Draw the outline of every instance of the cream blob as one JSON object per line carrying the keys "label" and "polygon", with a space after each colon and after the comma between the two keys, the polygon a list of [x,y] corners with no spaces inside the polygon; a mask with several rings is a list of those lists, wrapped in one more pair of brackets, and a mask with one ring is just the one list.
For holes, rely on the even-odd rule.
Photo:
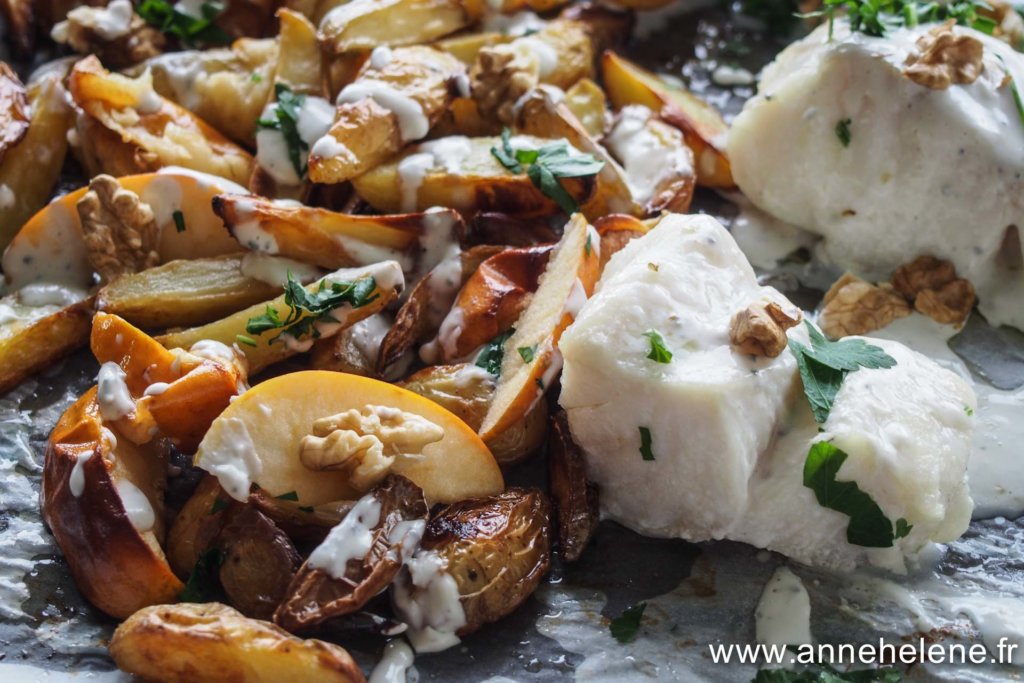
{"label": "cream blob", "polygon": [[101,367],[97,377],[97,401],[102,418],[107,421],[115,421],[132,413],[135,409],[135,403],[129,391],[125,380],[127,376],[118,364],[113,362],[106,362]]}

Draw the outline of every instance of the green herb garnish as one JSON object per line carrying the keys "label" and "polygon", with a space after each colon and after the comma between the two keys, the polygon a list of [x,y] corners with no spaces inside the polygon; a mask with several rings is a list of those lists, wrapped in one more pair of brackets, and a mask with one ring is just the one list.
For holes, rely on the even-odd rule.
{"label": "green herb garnish", "polygon": [[850,518],[846,535],[848,542],[855,545],[881,548],[892,547],[894,540],[906,536],[913,527],[902,517],[893,525],[870,495],[861,490],[854,481],[836,481],[836,474],[849,455],[831,443],[822,441],[814,444],[807,455],[803,473],[803,484],[814,491],[818,504],[846,515]]}
{"label": "green herb garnish", "polygon": [[852,120],[848,118],[838,121],[835,127],[835,132],[843,147],[849,147],[852,138],[850,128]]}
{"label": "green herb garnish", "polygon": [[263,78],[261,74],[254,72],[253,72],[250,77],[250,81],[254,83],[258,83],[262,82]]}
{"label": "green herb garnish", "polygon": [[791,339],[788,346],[796,358],[805,392],[816,421],[820,424],[825,422],[832,408],[836,396],[846,375],[861,368],[876,369],[893,367],[897,362],[880,348],[869,344],[862,340],[842,340],[835,342],[830,341],[810,323],[805,321],[811,341],[811,349]]}
{"label": "green herb garnish", "polygon": [[256,341],[246,335],[238,334],[236,337],[236,342],[247,346],[256,347],[257,345]]}
{"label": "green herb garnish", "polygon": [[299,498],[297,492],[293,490],[274,497],[279,500],[292,501],[298,502]]}
{"label": "green herb garnish", "polygon": [[536,351],[536,346],[531,347],[519,347],[517,350],[519,354],[522,358],[525,363],[531,363],[534,359]]}
{"label": "green herb garnish", "polygon": [[270,345],[286,335],[296,340],[308,335],[315,339],[321,336],[316,323],[335,323],[340,322],[331,316],[337,308],[347,305],[353,308],[360,308],[376,300],[380,295],[374,293],[377,287],[375,279],[371,276],[352,281],[329,282],[323,279],[316,290],[310,292],[289,273],[284,288],[284,304],[290,308],[288,314],[283,320],[273,306],[266,306],[265,313],[248,319],[245,332],[254,335],[261,335],[269,330],[282,329],[280,333],[269,340]]}
{"label": "green herb garnish", "polygon": [[650,428],[641,426],[639,430],[641,441],[640,451],[643,461],[654,461],[655,457],[652,450],[652,440]]}
{"label": "green herb garnish", "polygon": [[1022,100],[1021,94],[1015,79],[1013,78],[1008,69],[1002,56],[997,54],[997,57],[1003,65],[1006,75],[1010,80],[1010,87],[1011,91],[1019,117],[1024,124],[1024,100]]}
{"label": "green herb garnish", "polygon": [[512,335],[515,331],[514,327],[499,335],[486,344],[477,357],[475,363],[479,367],[484,368],[490,375],[499,376],[504,355],[504,344]]}
{"label": "green herb garnish", "polygon": [[173,221],[175,225],[177,232],[181,233],[186,231],[186,227],[183,213],[179,210],[175,210],[172,214]]}
{"label": "green herb garnish", "polygon": [[312,506],[299,506],[298,509],[303,512],[310,513],[316,512]]}
{"label": "green herb garnish", "polygon": [[278,82],[275,86],[276,107],[274,119],[260,119],[256,122],[259,128],[280,131],[287,143],[289,158],[297,174],[300,178],[304,177],[307,169],[301,154],[309,149],[309,145],[300,135],[298,129],[299,114],[305,103],[306,95],[294,93],[289,86]]}
{"label": "green herb garnish", "polygon": [[667,364],[671,362],[673,355],[671,351],[667,348],[665,341],[661,334],[656,329],[650,329],[641,335],[650,339],[650,352],[646,357],[659,363]]}
{"label": "green herb garnish", "polygon": [[579,207],[575,199],[567,192],[557,179],[591,176],[596,175],[604,167],[604,162],[588,154],[575,152],[564,139],[547,144],[535,150],[525,149],[515,150],[511,143],[511,132],[507,128],[502,131],[502,147],[492,147],[491,152],[506,169],[517,174],[522,173],[525,164],[527,174],[531,181],[543,194],[551,199],[568,215],[577,211]]}
{"label": "green herb garnish", "polygon": [[987,3],[974,0],[968,0],[943,4],[935,2],[919,2],[913,0],[823,0],[821,10],[795,15],[801,18],[826,18],[829,24],[829,40],[833,35],[834,21],[838,10],[845,10],[852,31],[883,38],[889,31],[904,27],[913,27],[923,23],[942,22],[952,19],[957,23],[991,35],[997,24],[992,18],[978,14],[978,9],[988,9]]}
{"label": "green herb garnish", "polygon": [[179,597],[182,602],[201,603],[215,601],[221,592],[219,578],[219,569],[223,562],[223,552],[217,548],[212,548],[201,553]]}
{"label": "green herb garnish", "polygon": [[634,641],[638,635],[642,617],[646,607],[646,602],[640,602],[624,610],[622,614],[610,621],[609,628],[612,636],[620,643],[629,643]]}
{"label": "green herb garnish", "polygon": [[202,16],[198,17],[182,12],[169,0],[142,0],[136,10],[140,17],[148,23],[167,35],[175,37],[186,47],[195,47],[201,45],[223,45],[231,42],[231,37],[214,23],[224,9],[222,2],[212,1],[202,3],[200,10]]}

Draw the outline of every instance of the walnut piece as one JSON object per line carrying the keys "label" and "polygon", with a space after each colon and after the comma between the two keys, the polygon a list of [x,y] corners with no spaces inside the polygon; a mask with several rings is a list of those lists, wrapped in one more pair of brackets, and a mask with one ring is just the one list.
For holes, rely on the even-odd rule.
{"label": "walnut piece", "polygon": [[89,189],[77,204],[89,260],[92,266],[106,283],[123,274],[138,272],[157,265],[160,259],[156,249],[158,237],[157,225],[151,208],[134,193],[121,187],[113,176],[102,174],[90,180]]}
{"label": "walnut piece", "polygon": [[893,286],[907,301],[912,302],[915,310],[943,324],[963,324],[974,305],[976,298],[974,289],[970,282],[958,277],[953,263],[930,256],[920,256],[913,261],[898,268],[894,273],[891,281]]}
{"label": "walnut piece", "polygon": [[66,44],[78,53],[85,54],[95,53],[107,67],[117,69],[128,67],[162,53],[166,40],[164,34],[148,24],[135,12],[130,0],[113,0],[105,7],[80,6],[69,11],[65,20],[55,25],[50,34],[56,42]]}
{"label": "walnut piece", "polygon": [[850,273],[846,273],[829,289],[824,298],[824,306],[820,314],[818,322],[822,330],[829,338],[836,339],[851,335],[860,335],[886,327],[895,320],[910,315],[911,309],[904,297],[889,284],[875,285],[859,278]]}
{"label": "walnut piece", "polygon": [[366,493],[386,476],[397,458],[419,458],[427,445],[442,440],[445,431],[438,425],[420,416],[387,406],[367,405],[360,410],[352,409],[345,412],[317,420],[313,426],[313,434],[304,437],[300,444],[300,460],[307,469],[322,471],[342,470],[349,473],[349,482],[358,492]]}
{"label": "walnut piece", "polygon": [[537,58],[531,51],[514,42],[490,47],[484,47],[479,51],[476,61],[470,70],[471,92],[481,114],[486,118],[493,118],[506,124],[513,124],[515,117],[515,104],[522,97],[537,88],[539,81],[539,64]]}
{"label": "walnut piece", "polygon": [[740,352],[745,354],[773,358],[779,356],[787,346],[786,330],[798,324],[803,316],[799,310],[784,310],[777,302],[762,302],[751,305],[735,314],[730,321],[730,342]]}
{"label": "walnut piece", "polygon": [[981,5],[977,6],[977,13],[981,16],[987,17],[997,22],[992,35],[1018,49],[1024,39],[1024,20],[1014,7],[1013,3],[1006,0],[987,0],[987,7]]}
{"label": "walnut piece", "polygon": [[917,40],[918,52],[912,53],[906,58],[903,74],[919,85],[933,89],[942,90],[953,84],[971,84],[978,78],[984,69],[983,60],[984,47],[980,40],[971,36],[954,32],[954,19],[932,29]]}

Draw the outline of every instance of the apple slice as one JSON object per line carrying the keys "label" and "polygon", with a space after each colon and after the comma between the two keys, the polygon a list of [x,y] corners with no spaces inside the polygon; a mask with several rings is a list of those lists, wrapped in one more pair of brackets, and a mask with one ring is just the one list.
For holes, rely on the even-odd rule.
{"label": "apple slice", "polygon": [[500,377],[493,401],[480,429],[481,439],[488,442],[521,420],[554,382],[562,363],[558,342],[564,329],[575,319],[579,309],[592,293],[600,273],[600,237],[581,214],[574,214],[567,224],[562,238],[551,257],[535,294],[515,325],[515,332],[505,345]]}
{"label": "apple slice", "polygon": [[164,533],[162,502],[167,462],[164,446],[153,443],[140,447],[110,431],[101,418],[94,386],[66,411],[51,434],[45,454],[42,488],[43,516],[65,556],[80,590],[90,602],[111,616],[123,619],[145,606],[176,601],[184,586],[172,571],[160,546]]}
{"label": "apple slice", "polygon": [[350,374],[326,371],[301,371],[270,379],[252,388],[232,403],[213,424],[198,449],[194,464],[218,476],[225,490],[239,501],[248,499],[250,481],[274,496],[294,492],[304,507],[359,497],[363,494],[352,485],[348,472],[308,469],[299,457],[302,438],[312,434],[314,421],[353,409],[361,410],[369,406],[385,406],[421,417],[444,429],[442,440],[426,445],[417,457],[397,457],[390,471],[406,477],[422,488],[429,503],[446,503],[502,492],[505,484],[495,458],[473,430],[455,415],[431,401],[408,390],[387,383]]}

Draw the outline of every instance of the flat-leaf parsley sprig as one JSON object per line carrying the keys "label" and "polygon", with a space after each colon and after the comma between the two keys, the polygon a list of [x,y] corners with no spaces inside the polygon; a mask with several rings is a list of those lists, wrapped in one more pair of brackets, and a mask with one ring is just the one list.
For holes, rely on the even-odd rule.
{"label": "flat-leaf parsley sprig", "polygon": [[302,153],[309,150],[309,146],[301,136],[298,129],[298,123],[301,110],[305,104],[305,95],[294,93],[289,86],[279,82],[275,87],[276,106],[274,119],[260,119],[256,122],[259,128],[280,131],[284,138],[287,146],[289,158],[293,167],[300,178],[304,177],[307,169],[302,157]]}

